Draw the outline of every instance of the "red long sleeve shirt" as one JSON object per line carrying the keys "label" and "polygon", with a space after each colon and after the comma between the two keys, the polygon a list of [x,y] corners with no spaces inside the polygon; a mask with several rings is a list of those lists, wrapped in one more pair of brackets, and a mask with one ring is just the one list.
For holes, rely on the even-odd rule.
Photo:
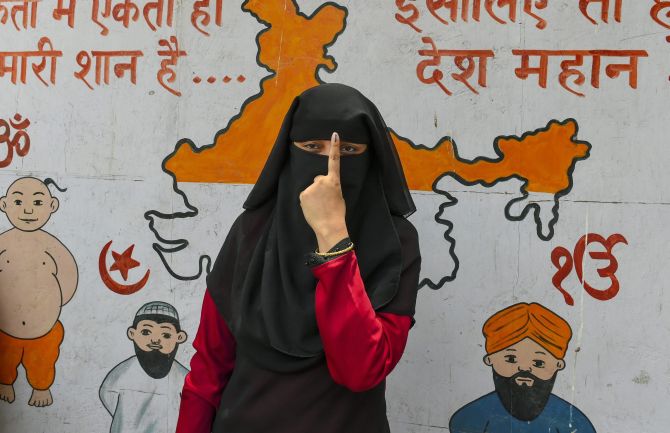
{"label": "red long sleeve shirt", "polygon": [[[375,312],[366,293],[360,274],[355,252],[350,252],[311,269],[318,280],[315,297],[315,313],[329,371],[334,381],[353,391],[364,391],[375,387],[391,372],[401,357],[406,343],[411,321],[411,317],[387,313]],[[235,363],[235,340],[207,291],[203,301],[200,324],[193,345],[196,351],[191,361],[191,370],[186,377],[182,393],[177,433],[208,433],[221,398],[221,394],[232,373]]]}

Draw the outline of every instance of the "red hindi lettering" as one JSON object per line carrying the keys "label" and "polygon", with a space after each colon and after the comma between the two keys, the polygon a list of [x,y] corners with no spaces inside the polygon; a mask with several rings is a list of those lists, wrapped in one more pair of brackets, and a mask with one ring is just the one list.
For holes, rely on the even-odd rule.
{"label": "red hindi lettering", "polygon": [[667,29],[670,29],[670,0],[654,0],[654,4],[650,11],[650,15],[655,22],[660,25]]}
{"label": "red hindi lettering", "polygon": [[130,72],[130,80],[132,84],[136,84],[136,76],[137,58],[144,56],[142,51],[93,51],[89,52],[82,50],[77,54],[76,59],[77,64],[82,68],[78,71],[74,72],[74,76],[86,84],[93,91],[93,87],[87,79],[88,74],[93,66],[95,67],[95,84],[97,85],[110,83],[110,75],[111,59],[119,57],[129,57],[130,59],[125,63],[119,62],[114,65],[114,73],[117,78],[124,78],[126,70]]}
{"label": "red hindi lettering", "polygon": [[[637,88],[638,78],[638,65],[640,57],[648,57],[647,51],[643,50],[528,50],[514,49],[512,54],[521,56],[521,66],[515,69],[515,76],[525,80],[532,74],[538,74],[538,85],[543,88],[547,87],[548,62],[550,57],[561,57],[570,56],[574,58],[561,61],[560,65],[561,71],[558,76],[559,85],[574,94],[583,97],[585,94],[573,88],[567,81],[572,78],[572,85],[583,85],[586,80],[584,73],[577,68],[583,66],[584,57],[592,57],[590,84],[595,88],[600,88],[600,74],[602,58],[612,57],[617,58],[627,58],[627,62],[608,64],[605,68],[606,75],[610,78],[617,78],[624,72],[629,74],[629,86],[633,89]],[[530,57],[539,57],[538,66],[530,66]]]}
{"label": "red hindi lettering", "polygon": [[486,79],[487,77],[487,59],[495,56],[492,50],[455,50],[452,52],[447,51],[445,54],[454,56],[454,64],[463,72],[451,74],[452,78],[462,83],[471,91],[476,94],[480,93],[470,84],[469,79],[474,73],[476,67],[478,77],[477,84],[482,87],[487,87]]}
{"label": "red hindi lettering", "polygon": [[[417,65],[417,77],[422,83],[429,84],[437,84],[447,95],[451,95],[452,93],[441,81],[444,76],[443,72],[438,67],[441,63],[441,56],[435,45],[434,41],[429,37],[422,37],[422,41],[431,45],[432,50],[419,50],[417,54],[424,56],[428,56],[432,58],[423,60]],[[425,76],[425,70],[429,67],[437,67],[432,72],[429,78]]]}
{"label": "red hindi lettering", "polygon": [[[514,72],[517,77],[525,80],[532,74],[538,74],[538,83],[542,88],[546,88],[547,84],[548,60],[549,52],[546,50],[529,50],[513,49],[512,54],[521,56],[521,66],[516,68]],[[538,65],[533,67],[530,66],[530,56],[535,56],[540,58]]]}
{"label": "red hindi lettering", "polygon": [[5,5],[0,0],[0,24],[6,24],[7,21],[9,16],[9,11]]}
{"label": "red hindi lettering", "polygon": [[524,13],[532,17],[538,21],[536,25],[537,29],[545,29],[547,25],[547,21],[538,15],[533,12],[533,7],[537,9],[545,9],[548,5],[548,0],[524,0]]}
{"label": "red hindi lettering", "polygon": [[[0,52],[0,78],[4,77],[7,74],[11,74],[11,80],[12,84],[17,84],[17,80],[20,78],[21,83],[26,84],[26,69],[27,57],[21,52]],[[6,65],[6,61],[8,57],[11,59],[11,66]]]}
{"label": "red hindi lettering", "polygon": [[[168,0],[167,8],[165,5],[165,0],[157,0],[155,1],[151,1],[146,3],[143,8],[143,15],[146,22],[152,31],[156,31],[158,27],[162,27],[163,18],[164,12],[166,16],[166,25],[172,28],[174,11],[174,0]],[[152,22],[150,15],[153,13],[155,17]]]}
{"label": "red hindi lettering", "polygon": [[419,10],[415,5],[411,4],[406,4],[406,0],[395,0],[396,7],[402,12],[411,12],[411,15],[407,16],[404,16],[399,13],[395,13],[395,18],[399,23],[405,24],[409,26],[417,32],[421,33],[422,31],[415,23],[419,17]]}
{"label": "red hindi lettering", "polygon": [[[591,3],[598,3],[600,6],[600,18],[604,23],[608,23],[609,18],[610,6],[610,0],[579,0],[578,5],[581,13],[593,24],[598,24],[596,20],[590,16],[588,12],[588,8]],[[622,0],[614,0],[614,18],[616,22],[621,22],[621,16]]]}
{"label": "red hindi lettering", "polygon": [[[44,85],[48,86],[47,82],[42,78],[41,74],[46,67],[47,57],[50,61],[50,74],[49,79],[52,84],[55,84],[56,74],[56,59],[62,56],[62,51],[54,50],[48,37],[42,37],[38,43],[38,49],[35,51],[0,52],[0,78],[4,77],[6,74],[10,74],[12,84],[20,83],[25,84],[27,80],[27,68],[29,59],[41,57],[42,61],[38,64],[31,64],[33,72]],[[11,67],[7,63],[7,58],[11,59]]]}
{"label": "red hindi lettering", "polygon": [[[452,22],[456,22],[458,14],[458,0],[426,0],[426,5],[430,13],[439,21],[444,24],[449,25],[447,19],[443,18],[438,12],[439,10],[444,8],[449,10],[449,18]],[[469,0],[463,0],[467,2]]]}
{"label": "red hindi lettering", "polygon": [[[209,26],[211,19],[210,12],[204,8],[210,8],[210,0],[196,0],[193,6],[193,10],[191,16],[191,23],[198,31],[207,36],[211,35],[200,26]],[[216,0],[215,20],[215,24],[220,27],[222,24],[222,4],[223,0]]]}
{"label": "red hindi lettering", "polygon": [[648,52],[644,50],[592,50],[592,54],[598,54],[602,56],[615,57],[628,57],[628,62],[623,64],[610,64],[605,67],[606,75],[610,78],[617,78],[623,72],[627,72],[629,76],[628,84],[631,88],[636,89],[638,81],[638,59],[641,57],[648,57]]}
{"label": "red hindi lettering", "polygon": [[570,77],[574,77],[573,82],[577,85],[582,85],[586,80],[585,76],[580,70],[575,68],[577,66],[583,66],[584,53],[576,51],[574,60],[565,60],[560,63],[561,71],[559,75],[559,82],[561,86],[572,93],[581,97],[585,97],[585,94],[571,88],[567,82]]}
{"label": "red hindi lettering", "polygon": [[[110,32],[107,26],[103,24],[99,17],[99,13],[100,9],[99,4],[100,0],[92,0],[92,21],[98,25],[102,28],[101,33],[102,35],[106,35]],[[100,15],[101,18],[107,18],[111,16],[112,12],[111,10],[112,6],[112,0],[104,0],[104,7]]]}
{"label": "red hindi lettering", "polygon": [[[31,65],[34,73],[43,84],[48,87],[47,82],[42,78],[41,74],[46,67],[48,56],[50,67],[49,82],[52,84],[56,84],[56,66],[57,58],[61,56],[63,52],[54,50],[51,42],[48,37],[42,37],[38,43],[38,49],[37,54],[42,53],[42,59],[40,63]],[[45,46],[49,50],[44,50]]]}
{"label": "red hindi lettering", "polygon": [[58,0],[57,6],[54,9],[52,13],[53,18],[59,21],[65,16],[67,16],[67,23],[70,28],[74,28],[75,15],[76,5],[76,0],[68,0],[68,5],[66,8],[64,5],[64,0]]}
{"label": "red hindi lettering", "polygon": [[[17,31],[22,29],[36,28],[37,22],[37,11],[39,0],[0,0],[0,23],[5,24],[7,23],[9,17],[11,17],[12,22]],[[10,7],[5,5],[2,3],[15,3]],[[20,14],[21,18],[17,18]]]}
{"label": "red hindi lettering", "polygon": [[131,0],[123,0],[122,2],[113,6],[112,11],[112,16],[117,22],[121,22],[124,27],[128,28],[131,20],[136,21],[139,19],[140,13],[139,7]]}
{"label": "red hindi lettering", "polygon": [[485,8],[489,15],[496,21],[502,24],[506,24],[506,21],[500,18],[494,11],[494,6],[497,6],[499,8],[507,7],[507,14],[510,22],[516,22],[516,11],[517,7],[516,0],[486,0],[485,4]]}
{"label": "red hindi lettering", "polygon": [[180,50],[176,36],[171,36],[169,40],[163,39],[159,40],[159,45],[167,49],[157,51],[157,54],[162,57],[168,57],[161,60],[161,68],[157,74],[157,80],[161,86],[176,96],[181,96],[182,93],[170,87],[167,83],[174,83],[176,79],[176,72],[173,67],[177,65],[178,58],[187,55],[186,51]]}
{"label": "red hindi lettering", "polygon": [[[458,72],[451,73],[451,77],[455,80],[460,82],[468,88],[472,93],[478,94],[478,92],[468,80],[477,72],[477,84],[482,87],[486,87],[487,63],[487,58],[493,58],[494,54],[492,50],[461,50],[437,49],[431,37],[423,37],[422,42],[430,44],[431,50],[419,50],[419,54],[432,58],[423,60],[417,65],[417,76],[421,82],[428,84],[436,84],[448,95],[453,94],[441,81],[445,74],[438,68],[441,62],[441,57],[453,57],[455,66],[462,72]],[[437,67],[432,72],[431,76],[426,76],[425,71],[427,67]]]}
{"label": "red hindi lettering", "polygon": [[[517,12],[518,0],[459,0],[426,0],[426,6],[429,12],[440,22],[447,25],[451,22],[454,23],[460,18],[463,22],[468,22],[471,17],[476,22],[480,21],[482,10],[482,3],[486,13],[495,21],[501,24],[508,24],[508,22],[516,22],[517,18]],[[548,5],[548,0],[523,0],[523,12],[537,21],[536,27],[540,29],[546,28],[547,24],[546,20],[533,11],[535,10],[545,9]],[[497,9],[502,9],[506,16],[500,14]],[[444,8],[445,12],[441,12]]]}

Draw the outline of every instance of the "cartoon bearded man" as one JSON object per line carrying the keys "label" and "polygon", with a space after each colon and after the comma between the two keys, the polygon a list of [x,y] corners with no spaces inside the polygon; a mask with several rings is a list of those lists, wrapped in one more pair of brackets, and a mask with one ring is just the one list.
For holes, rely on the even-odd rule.
{"label": "cartoon bearded man", "polygon": [[589,420],[579,409],[551,393],[558,372],[566,367],[564,359],[572,333],[570,326],[565,320],[540,304],[518,303],[498,312],[488,319],[483,328],[483,333],[486,339],[486,353],[484,363],[492,368],[495,390],[459,409],[450,420],[450,433],[560,433],[564,432],[579,433],[595,433],[595,429]]}
{"label": "cartoon bearded man", "polygon": [[180,400],[180,393],[188,370],[174,358],[180,345],[187,340],[187,333],[181,330],[178,312],[172,305],[158,300],[144,305],[136,313],[132,326],[127,329],[127,336],[133,343],[136,355],[129,358],[114,367],[104,379],[99,391],[100,399],[112,418],[110,433],[171,433],[175,432]]}
{"label": "cartoon bearded man", "polygon": [[47,185],[54,182],[50,179],[44,181],[31,177],[23,177],[11,184],[5,196],[0,198],[0,210],[5,213],[14,227],[0,234],[0,399],[12,403],[15,398],[13,384],[17,377],[17,366],[22,363],[26,371],[27,379],[33,390],[28,404],[39,407],[51,405],[53,400],[50,388],[55,378],[55,366],[64,334],[64,329],[59,319],[61,308],[71,300],[77,288],[78,274],[76,262],[69,250],[55,237],[41,229],[59,207],[59,200],[52,196]]}

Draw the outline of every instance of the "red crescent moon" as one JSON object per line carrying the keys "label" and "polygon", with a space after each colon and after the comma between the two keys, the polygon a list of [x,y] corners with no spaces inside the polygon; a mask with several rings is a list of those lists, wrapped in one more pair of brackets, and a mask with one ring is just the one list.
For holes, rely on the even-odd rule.
{"label": "red crescent moon", "polygon": [[107,254],[112,243],[111,239],[103,248],[99,256],[99,272],[102,280],[107,287],[114,292],[123,295],[130,295],[142,289],[146,284],[150,274],[149,268],[141,280],[133,284],[126,285],[120,284],[113,280],[109,274],[106,267],[106,260]]}

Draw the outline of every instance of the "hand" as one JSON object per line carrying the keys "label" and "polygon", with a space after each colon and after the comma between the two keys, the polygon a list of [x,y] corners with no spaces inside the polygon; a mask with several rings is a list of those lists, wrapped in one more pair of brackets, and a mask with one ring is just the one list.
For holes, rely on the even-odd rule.
{"label": "hand", "polygon": [[339,241],[349,236],[345,222],[346,206],[342,194],[340,179],[340,141],[339,136],[335,131],[331,137],[328,165],[328,172],[326,176],[320,175],[315,177],[314,183],[299,194],[300,202],[304,217],[316,235],[320,252],[326,252]]}

